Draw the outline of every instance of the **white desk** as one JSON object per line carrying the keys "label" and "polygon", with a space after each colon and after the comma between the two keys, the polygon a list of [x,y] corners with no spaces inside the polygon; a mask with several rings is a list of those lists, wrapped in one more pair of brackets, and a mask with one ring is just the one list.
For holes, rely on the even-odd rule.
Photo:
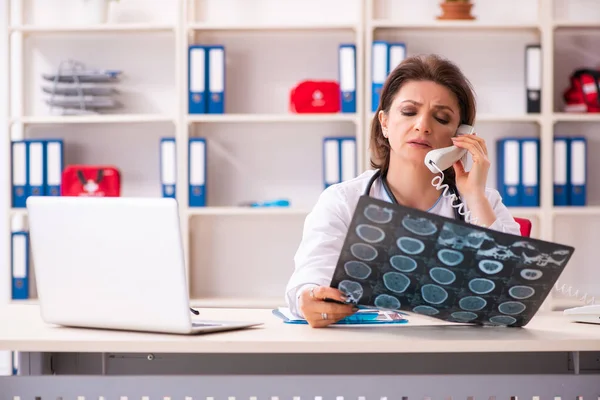
{"label": "white desk", "polygon": [[[263,326],[243,330],[192,336],[69,328],[47,325],[40,320],[38,305],[12,305],[0,309],[0,349],[53,356],[53,376],[22,376],[5,378],[6,393],[19,394],[22,400],[35,395],[35,389],[66,400],[77,391],[95,389],[88,396],[102,395],[107,400],[113,395],[144,396],[154,390],[162,397],[190,396],[193,391],[204,393],[193,398],[246,397],[297,396],[348,396],[385,397],[402,396],[479,396],[580,395],[589,394],[600,395],[600,370],[585,370],[600,353],[600,325],[573,324],[559,313],[540,314],[525,328],[486,328],[445,323],[423,317],[411,317],[407,325],[379,327],[341,327],[314,329],[304,325],[288,325],[273,316],[269,310],[200,309],[202,319],[262,320]],[[58,366],[61,355],[80,358],[63,361],[62,374]],[[245,383],[243,389],[234,389],[229,379]],[[389,389],[397,386],[401,381],[402,393]],[[113,389],[106,384],[113,379],[116,385]]]}

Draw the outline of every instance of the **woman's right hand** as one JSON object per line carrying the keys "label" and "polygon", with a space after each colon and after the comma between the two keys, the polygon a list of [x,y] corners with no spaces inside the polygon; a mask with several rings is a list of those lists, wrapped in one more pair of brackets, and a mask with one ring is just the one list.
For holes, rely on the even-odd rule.
{"label": "woman's right hand", "polygon": [[359,309],[351,304],[340,304],[333,302],[326,302],[325,299],[336,300],[334,301],[345,302],[346,298],[338,289],[325,286],[312,287],[303,291],[300,297],[300,310],[311,327],[316,328],[325,327],[355,313]]}

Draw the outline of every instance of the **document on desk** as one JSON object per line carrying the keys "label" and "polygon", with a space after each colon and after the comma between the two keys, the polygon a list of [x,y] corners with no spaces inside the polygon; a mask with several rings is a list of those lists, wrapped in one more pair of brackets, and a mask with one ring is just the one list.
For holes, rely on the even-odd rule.
{"label": "document on desk", "polygon": [[[356,313],[332,324],[333,325],[355,326],[372,325],[406,324],[409,321],[400,313],[392,311],[361,310]],[[280,307],[273,310],[273,315],[281,319],[286,323],[291,324],[309,324],[305,319],[295,317],[288,308]]]}

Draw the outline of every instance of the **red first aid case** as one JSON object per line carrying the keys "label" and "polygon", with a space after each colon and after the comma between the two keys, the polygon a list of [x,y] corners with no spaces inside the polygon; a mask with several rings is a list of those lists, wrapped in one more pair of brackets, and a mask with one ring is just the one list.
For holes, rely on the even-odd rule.
{"label": "red first aid case", "polygon": [[320,81],[308,80],[301,82],[292,89],[290,93],[290,111],[296,113],[335,113],[340,111],[340,87],[338,82],[334,81]]}
{"label": "red first aid case", "polygon": [[62,196],[82,196],[105,197],[120,197],[120,172],[116,167],[112,166],[90,165],[69,165],[64,170],[62,174],[61,193]]}

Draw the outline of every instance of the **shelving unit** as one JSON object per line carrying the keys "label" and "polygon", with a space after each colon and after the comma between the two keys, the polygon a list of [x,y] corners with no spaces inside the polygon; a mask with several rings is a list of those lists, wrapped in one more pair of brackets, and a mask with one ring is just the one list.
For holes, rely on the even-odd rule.
{"label": "shelving unit", "polygon": [[[118,12],[113,23],[89,26],[38,21],[26,13],[32,6],[42,7],[39,0],[25,1],[22,20],[14,19],[8,29],[12,44],[10,89],[12,106],[8,125],[13,138],[56,136],[66,139],[66,162],[114,163],[123,168],[123,196],[160,196],[158,153],[160,136],[177,138],[177,188],[191,300],[194,306],[237,307],[275,307],[284,303],[284,288],[293,269],[293,256],[300,240],[304,219],[322,190],[321,148],[324,136],[356,136],[359,172],[369,169],[368,134],[371,118],[371,53],[373,39],[388,39],[406,42],[408,54],[436,52],[455,60],[473,82],[478,96],[477,132],[485,138],[494,161],[494,141],[506,135],[535,136],[541,138],[541,206],[512,208],[513,215],[533,219],[533,237],[572,244],[578,249],[561,282],[600,295],[600,286],[584,283],[600,281],[600,272],[593,263],[594,235],[586,235],[600,224],[600,188],[589,178],[587,207],[553,207],[553,138],[556,132],[584,132],[590,140],[588,154],[597,146],[592,132],[600,121],[600,116],[562,113],[559,93],[568,83],[568,73],[579,61],[595,62],[591,55],[562,58],[560,45],[573,35],[600,35],[600,18],[577,21],[564,10],[576,9],[578,0],[506,0],[502,2],[477,1],[474,11],[476,21],[438,21],[438,0],[310,0],[282,2],[274,0],[185,0],[149,3],[138,0],[123,0],[118,4],[131,12]],[[123,113],[97,116],[50,116],[40,101],[39,73],[56,66],[59,59],[73,54],[94,66],[125,69]],[[357,114],[293,114],[288,112],[289,90],[302,79],[338,79],[337,47],[342,43],[355,43],[357,51]],[[194,44],[224,44],[226,57],[225,114],[187,114],[188,46]],[[190,137],[207,138],[207,208],[188,207],[187,143]],[[524,62],[525,44],[542,43],[543,63],[542,113],[525,113]],[[291,199],[291,208],[248,208],[239,204],[279,197]],[[25,210],[8,209],[3,227],[8,231],[11,216],[27,217]],[[553,295],[548,307],[562,307],[573,302]],[[493,162],[487,185],[496,186],[495,166]],[[145,11],[139,19],[131,17],[138,6]],[[101,55],[86,50],[91,46],[101,50]],[[9,268],[1,270],[2,276],[11,276]],[[10,163],[5,175],[10,183]]]}

